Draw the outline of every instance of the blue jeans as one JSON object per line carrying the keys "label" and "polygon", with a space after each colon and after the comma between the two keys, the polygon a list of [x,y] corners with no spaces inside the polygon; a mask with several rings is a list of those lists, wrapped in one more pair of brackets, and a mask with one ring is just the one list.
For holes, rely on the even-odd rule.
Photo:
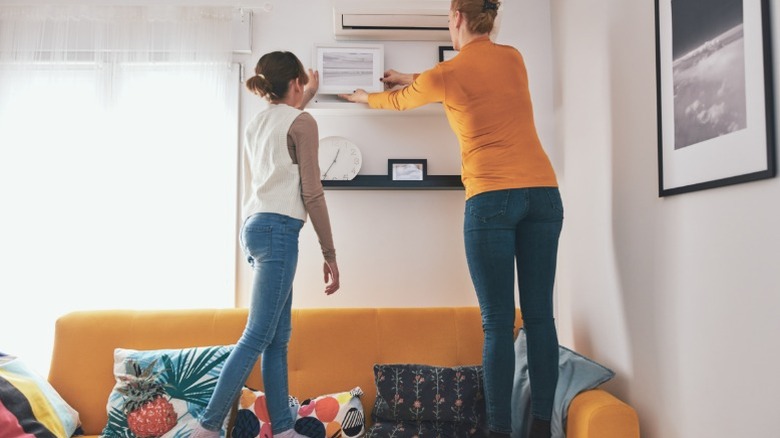
{"label": "blue jeans", "polygon": [[211,430],[219,430],[257,360],[262,355],[261,368],[268,408],[274,435],[293,428],[293,419],[288,404],[287,348],[291,333],[291,314],[292,286],[298,258],[298,240],[303,221],[275,213],[259,213],[246,218],[241,233],[241,244],[254,271],[253,289],[247,324],[242,335],[226,361],[210,401],[200,420],[202,427]]}
{"label": "blue jeans", "polygon": [[494,191],[479,194],[468,199],[465,206],[464,237],[468,265],[480,306],[484,335],[483,364],[488,428],[494,432],[511,433],[511,402],[515,364],[513,333],[515,312],[514,288],[515,268],[517,273],[520,307],[526,332],[531,393],[531,413],[536,418],[550,421],[558,375],[558,343],[553,314],[553,291],[559,235],[562,228],[563,208],[558,188],[542,187]]}

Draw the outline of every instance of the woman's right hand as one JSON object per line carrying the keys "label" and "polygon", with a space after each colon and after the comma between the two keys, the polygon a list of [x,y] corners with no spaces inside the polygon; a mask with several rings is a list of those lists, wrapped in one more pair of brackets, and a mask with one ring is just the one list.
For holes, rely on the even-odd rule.
{"label": "woman's right hand", "polygon": [[411,84],[414,80],[414,75],[412,74],[401,73],[391,69],[384,72],[384,77],[380,79],[384,84],[386,89],[390,89],[396,86],[405,86]]}

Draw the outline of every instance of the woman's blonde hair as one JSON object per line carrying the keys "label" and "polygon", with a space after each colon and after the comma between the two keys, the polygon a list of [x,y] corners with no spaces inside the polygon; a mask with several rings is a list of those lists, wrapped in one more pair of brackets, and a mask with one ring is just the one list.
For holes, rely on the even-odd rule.
{"label": "woman's blonde hair", "polygon": [[284,51],[276,51],[265,54],[261,57],[258,62],[255,69],[255,76],[249,78],[246,82],[247,89],[253,93],[272,101],[283,99],[289,90],[289,81],[295,79],[299,79],[304,86],[308,81],[308,76],[301,62],[293,53]]}
{"label": "woman's blonde hair", "polygon": [[465,16],[468,26],[468,30],[473,33],[480,34],[486,34],[492,31],[496,20],[497,12],[501,2],[497,0],[451,0],[451,10],[458,11]]}

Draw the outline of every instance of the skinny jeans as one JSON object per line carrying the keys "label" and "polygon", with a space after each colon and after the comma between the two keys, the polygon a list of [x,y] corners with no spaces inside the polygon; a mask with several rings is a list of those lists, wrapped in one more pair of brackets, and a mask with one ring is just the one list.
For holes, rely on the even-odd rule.
{"label": "skinny jeans", "polygon": [[208,406],[200,418],[200,425],[209,430],[219,430],[258,359],[262,355],[261,368],[268,410],[274,435],[292,429],[294,420],[288,405],[288,393],[287,354],[291,331],[291,317],[292,285],[297,264],[299,235],[304,221],[279,214],[271,213],[257,213],[246,218],[241,233],[241,245],[254,272],[251,301],[247,323],[242,335],[226,361]]}
{"label": "skinny jeans", "polygon": [[531,390],[531,412],[534,418],[550,421],[558,375],[558,341],[553,312],[553,289],[557,259],[558,242],[563,220],[563,207],[559,190],[553,187],[541,187],[492,191],[475,195],[466,201],[464,223],[464,240],[468,266],[480,307],[484,335],[483,364],[488,429],[500,433],[511,433],[511,399],[514,379],[515,361],[514,345],[515,293],[514,281],[516,268],[520,307],[527,340],[529,378]]}

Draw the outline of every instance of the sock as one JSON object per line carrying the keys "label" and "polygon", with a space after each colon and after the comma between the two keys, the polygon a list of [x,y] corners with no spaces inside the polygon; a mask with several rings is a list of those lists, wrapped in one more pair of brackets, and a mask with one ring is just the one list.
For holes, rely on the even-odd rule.
{"label": "sock", "polygon": [[288,429],[288,430],[278,434],[274,434],[272,438],[307,438],[306,436],[298,434],[294,429]]}
{"label": "sock", "polygon": [[220,438],[220,431],[211,431],[202,427],[199,423],[190,436],[190,438]]}
{"label": "sock", "polygon": [[533,418],[529,435],[529,438],[551,438],[551,422],[548,420],[544,420]]}

